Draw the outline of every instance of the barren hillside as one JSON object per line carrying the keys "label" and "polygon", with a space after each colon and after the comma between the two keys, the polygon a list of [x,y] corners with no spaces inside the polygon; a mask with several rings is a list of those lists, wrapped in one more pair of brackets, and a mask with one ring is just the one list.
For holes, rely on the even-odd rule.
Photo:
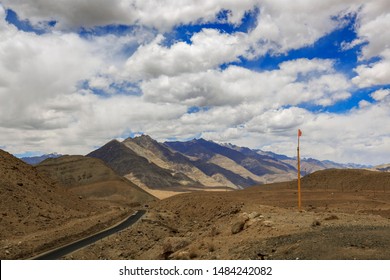
{"label": "barren hillside", "polygon": [[139,155],[144,157],[155,164],[162,168],[169,169],[175,172],[181,172],[193,180],[198,182],[202,185],[209,187],[220,187],[224,185],[213,178],[208,176],[195,166],[190,159],[178,152],[173,151],[164,144],[157,142],[147,135],[143,135],[138,137],[126,139],[123,143]]}
{"label": "barren hillside", "polygon": [[118,174],[126,177],[139,186],[144,185],[152,189],[164,189],[172,187],[188,186],[191,185],[193,186],[202,185],[198,182],[196,182],[181,172],[172,172],[171,170],[162,168],[152,162],[149,162],[146,158],[139,155],[122,143],[115,140],[113,140],[102,147],[88,154],[87,156],[100,159],[102,160]]}
{"label": "barren hillside", "polygon": [[108,203],[114,202],[129,206],[141,205],[155,198],[124,178],[119,176],[99,159],[81,156],[61,156],[63,157],[52,159],[47,159],[38,165],[37,169],[53,179],[79,196],[92,200],[104,201]]}
{"label": "barren hillside", "polygon": [[0,209],[1,213],[0,220],[0,259],[26,258],[43,250],[56,246],[90,232],[103,228],[122,217],[125,213],[119,209],[113,209],[84,200],[60,186],[54,181],[44,176],[34,167],[27,164],[4,151],[0,150]]}
{"label": "barren hillside", "polygon": [[[390,259],[390,192],[386,189],[388,182],[382,173],[356,170],[331,170],[318,172],[302,180],[302,196],[303,206],[302,211],[298,211],[297,204],[296,182],[280,183],[258,186],[237,191],[225,192],[197,192],[177,195],[152,204],[146,217],[132,227],[110,239],[100,241],[65,258],[70,259]],[[383,190],[375,192],[367,186],[374,182],[377,188]]]}

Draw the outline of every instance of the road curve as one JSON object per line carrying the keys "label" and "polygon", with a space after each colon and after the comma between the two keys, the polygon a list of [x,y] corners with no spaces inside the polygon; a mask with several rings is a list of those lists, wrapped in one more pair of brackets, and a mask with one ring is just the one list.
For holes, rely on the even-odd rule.
{"label": "road curve", "polygon": [[41,254],[30,259],[37,260],[53,260],[58,259],[72,252],[94,243],[99,240],[110,235],[118,232],[130,226],[140,219],[146,212],[145,210],[139,210],[134,214],[129,217],[121,223],[115,226],[103,231],[96,234],[88,237],[69,244],[61,247]]}

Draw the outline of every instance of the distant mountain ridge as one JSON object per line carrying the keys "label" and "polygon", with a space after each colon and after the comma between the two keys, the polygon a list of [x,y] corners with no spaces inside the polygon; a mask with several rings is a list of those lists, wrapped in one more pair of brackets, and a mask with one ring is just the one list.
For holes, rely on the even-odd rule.
{"label": "distant mountain ridge", "polygon": [[[263,156],[250,149],[231,145],[223,145],[202,139],[195,139],[187,142],[164,142],[167,146],[184,154],[193,160],[194,163],[201,168],[203,172],[207,173],[211,176],[221,174],[224,176],[239,188],[244,188],[256,184],[260,184],[272,181],[273,182],[277,181],[279,176],[280,180],[293,179],[294,167],[272,158],[268,156]],[[240,178],[233,178],[238,175]]]}
{"label": "distant mountain ridge", "polygon": [[[186,190],[203,189],[207,190],[223,188],[240,189],[255,185],[292,180],[296,178],[296,159],[287,156],[255,149],[228,144],[221,144],[203,139],[195,139],[183,142],[176,141],[158,142],[146,134],[132,138],[128,138],[121,142],[113,140],[86,156],[101,159],[116,172],[142,188],[148,190],[182,191]],[[332,168],[349,168],[344,165],[328,161],[323,161],[310,158],[302,160],[302,176],[320,170]]]}
{"label": "distant mountain ridge", "polygon": [[[218,189],[222,188],[241,189],[255,185],[294,180],[297,172],[296,158],[257,149],[252,149],[231,144],[221,144],[200,138],[182,142],[178,141],[169,141],[161,143],[146,135],[142,135],[132,138],[128,138],[123,141],[112,140],[86,156],[100,159],[119,175],[124,177],[136,185],[146,190],[169,190],[178,191],[200,189]],[[301,175],[306,175],[321,170],[334,168],[338,169],[345,168],[368,168],[368,166],[349,164],[341,164],[327,160],[323,161],[311,158],[302,158],[301,163]],[[58,154],[50,154],[38,158],[56,157]]]}
{"label": "distant mountain ridge", "polygon": [[174,172],[171,170],[162,168],[137,153],[132,149],[128,147],[122,142],[115,140],[113,140],[100,148],[88,154],[87,156],[101,159],[118,174],[127,178],[137,185],[142,185],[153,189],[157,188],[161,188],[161,186],[174,187],[183,185],[196,184],[196,182],[179,172]]}
{"label": "distant mountain ridge", "polygon": [[61,154],[53,153],[49,153],[51,154],[46,154],[39,156],[25,157],[19,158],[26,163],[30,164],[31,165],[36,165],[49,158],[57,158],[62,156]]}
{"label": "distant mountain ridge", "polygon": [[383,165],[374,166],[370,168],[367,169],[371,170],[385,172],[390,172],[390,164],[381,164]]}

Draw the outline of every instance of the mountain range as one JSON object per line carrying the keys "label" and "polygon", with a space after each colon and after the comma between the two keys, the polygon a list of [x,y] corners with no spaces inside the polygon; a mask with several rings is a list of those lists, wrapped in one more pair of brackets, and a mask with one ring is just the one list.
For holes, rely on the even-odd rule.
{"label": "mountain range", "polygon": [[[297,176],[296,159],[266,151],[251,149],[230,144],[221,144],[203,139],[195,139],[183,142],[178,141],[161,143],[147,135],[143,135],[132,138],[128,138],[121,142],[116,140],[111,141],[86,156],[100,159],[117,173],[145,190],[184,191],[200,189],[215,190],[228,188],[233,189],[241,189],[255,185],[293,180]],[[301,160],[302,176],[318,170],[333,168],[350,168],[354,166],[341,164],[329,161],[321,161],[309,158]]]}
{"label": "mountain range", "polygon": [[[66,164],[71,165],[73,169],[78,169],[77,164],[84,166],[81,170],[89,174],[93,173],[91,167],[86,172],[85,167],[99,164],[90,162],[92,157],[98,160],[119,176],[113,180],[118,182],[119,177],[127,179],[128,183],[152,193],[158,190],[169,191],[213,190],[228,189],[242,189],[250,186],[292,180],[296,178],[297,171],[296,164],[296,158],[257,149],[252,149],[231,144],[222,144],[202,139],[195,139],[183,142],[173,141],[161,143],[146,135],[142,135],[132,138],[128,138],[123,141],[112,140],[85,156],[60,157],[56,154],[45,155],[41,157],[23,158],[24,161],[32,163],[55,179],[61,181],[67,185],[73,180],[73,187],[81,185],[85,186],[78,191],[87,189],[86,185],[93,184],[94,182],[83,183],[82,174],[71,173],[65,174],[61,171],[53,171],[54,166],[62,165],[68,171]],[[323,161],[311,158],[303,158],[301,162],[301,175],[303,176],[319,170],[334,168],[369,168],[370,166],[338,163],[327,160]],[[105,181],[112,181],[113,177],[102,180]]]}
{"label": "mountain range", "polygon": [[26,157],[21,157],[20,159],[26,163],[31,165],[35,165],[38,164],[43,161],[49,158],[57,158],[62,156],[61,154],[53,153],[49,154],[46,154],[38,156]]}
{"label": "mountain range", "polygon": [[[159,214],[151,214],[145,221],[158,217],[160,225],[169,216],[175,224],[182,215],[175,212],[167,215],[165,206],[170,203],[169,199],[157,200],[183,192],[190,192],[198,190],[216,191],[225,190],[217,193],[207,192],[195,192],[188,196],[184,195],[173,200],[172,209],[183,211],[190,204],[194,206],[203,203],[207,198],[211,203],[213,208],[204,208],[204,203],[195,217],[193,208],[187,216],[191,223],[207,215],[216,216],[212,209],[218,208],[225,196],[225,210],[219,210],[222,217],[226,212],[236,214],[234,210],[245,199],[249,200],[256,195],[265,204],[277,201],[278,205],[295,205],[295,183],[291,180],[296,178],[296,159],[266,151],[256,150],[229,144],[220,144],[202,139],[195,139],[184,142],[159,142],[146,135],[121,140],[113,140],[85,156],[77,155],[48,158],[33,166],[0,149],[0,198],[2,202],[0,206],[1,215],[0,224],[0,246],[5,249],[0,254],[1,259],[27,258],[51,248],[93,233],[116,223],[135,209],[162,209]],[[317,190],[321,189],[326,192],[326,198],[315,199],[309,206],[320,201],[340,201],[331,199],[335,190],[342,194],[346,191],[348,205],[355,212],[355,204],[351,205],[351,199],[355,199],[360,206],[361,201],[355,197],[361,192],[368,192],[370,203],[377,194],[384,196],[387,192],[386,186],[389,181],[389,173],[380,171],[389,171],[389,164],[371,168],[377,172],[365,170],[347,169],[352,166],[312,159],[302,159],[304,177],[302,181],[306,191],[313,191],[318,194]],[[289,190],[289,197],[280,200],[285,190]],[[388,214],[389,208],[381,206],[381,213]],[[262,184],[282,181],[290,182],[267,185]],[[271,202],[266,199],[271,193],[274,197]],[[234,189],[246,189],[242,191],[227,192]],[[318,172],[312,172],[321,169],[330,169]],[[135,236],[139,236],[140,231],[136,231]],[[160,231],[166,233],[167,227]],[[276,193],[268,192],[272,188]],[[157,236],[155,240],[164,240]]]}

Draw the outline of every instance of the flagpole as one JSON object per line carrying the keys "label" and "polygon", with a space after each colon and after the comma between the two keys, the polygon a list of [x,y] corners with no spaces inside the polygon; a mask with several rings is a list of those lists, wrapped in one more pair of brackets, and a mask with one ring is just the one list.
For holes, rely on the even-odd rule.
{"label": "flagpole", "polygon": [[301,211],[301,192],[300,171],[300,157],[299,142],[301,134],[302,134],[300,130],[298,128],[298,138],[297,155],[297,167],[298,173],[297,171],[298,185],[298,210]]}

